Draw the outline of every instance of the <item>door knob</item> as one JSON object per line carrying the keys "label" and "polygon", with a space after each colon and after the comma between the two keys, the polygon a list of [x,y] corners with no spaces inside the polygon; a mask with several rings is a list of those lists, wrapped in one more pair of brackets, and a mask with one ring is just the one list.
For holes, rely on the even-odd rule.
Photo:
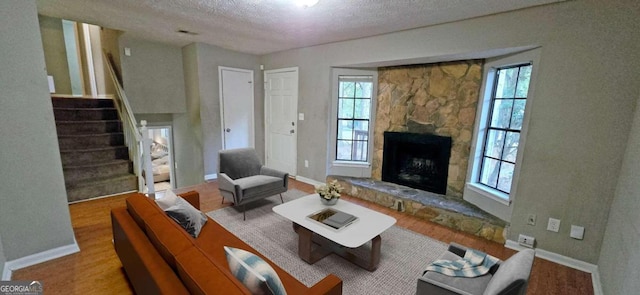
{"label": "door knob", "polygon": [[230,128],[226,128],[225,130],[226,132],[230,132],[232,130]]}
{"label": "door knob", "polygon": [[290,131],[290,134],[296,133],[295,132],[292,128]]}

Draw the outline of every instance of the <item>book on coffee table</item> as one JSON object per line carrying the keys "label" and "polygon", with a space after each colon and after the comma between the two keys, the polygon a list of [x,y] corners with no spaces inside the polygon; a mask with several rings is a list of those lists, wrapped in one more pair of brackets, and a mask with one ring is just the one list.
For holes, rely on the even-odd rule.
{"label": "book on coffee table", "polygon": [[324,224],[331,227],[335,229],[339,229],[343,228],[352,223],[358,219],[356,216],[340,211],[332,209],[325,209],[315,213],[307,217]]}

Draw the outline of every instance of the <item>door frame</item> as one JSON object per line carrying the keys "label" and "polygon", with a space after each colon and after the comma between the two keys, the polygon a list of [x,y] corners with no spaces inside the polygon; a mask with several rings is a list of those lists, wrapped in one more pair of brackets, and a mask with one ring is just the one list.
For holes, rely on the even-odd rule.
{"label": "door frame", "polygon": [[152,123],[147,124],[147,131],[154,129],[168,129],[168,147],[169,151],[168,152],[170,167],[170,184],[172,189],[176,189],[177,187],[176,183],[175,170],[176,167],[174,153],[174,145],[172,125],[169,123],[161,122],[163,123],[156,123],[150,122]]}
{"label": "door frame", "polygon": [[296,126],[293,126],[295,131],[294,136],[294,145],[293,149],[294,153],[295,163],[293,166],[293,170],[290,172],[290,176],[297,177],[297,166],[298,162],[297,151],[298,130],[299,124],[298,115],[299,87],[299,67],[287,67],[289,68],[284,68],[269,70],[265,70],[263,74],[264,86],[264,103],[265,147],[265,166],[268,166],[269,162],[269,158],[268,160],[270,142],[269,129],[270,125],[267,121],[268,117],[268,107],[270,103],[269,99],[266,93],[267,83],[267,75],[271,74],[287,72],[295,72],[296,76],[296,89],[295,94],[296,100],[295,117],[294,121],[297,123]]}
{"label": "door frame", "polygon": [[252,103],[251,114],[251,134],[249,142],[250,147],[255,147],[255,110],[254,112],[255,104],[255,94],[254,71],[252,70],[244,69],[222,66],[218,66],[219,98],[220,114],[221,124],[220,128],[221,136],[221,149],[225,149],[226,144],[225,139],[224,103],[223,90],[223,71],[226,70],[247,73],[249,73],[251,78],[250,82],[252,86],[251,96],[250,98]]}

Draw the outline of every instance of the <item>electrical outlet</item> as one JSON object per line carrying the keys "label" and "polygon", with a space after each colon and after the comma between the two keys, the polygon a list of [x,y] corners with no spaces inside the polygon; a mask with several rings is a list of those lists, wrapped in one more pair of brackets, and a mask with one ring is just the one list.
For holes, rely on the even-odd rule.
{"label": "electrical outlet", "polygon": [[309,166],[309,161],[308,160],[304,160],[304,165],[307,169]]}
{"label": "electrical outlet", "polygon": [[518,238],[518,242],[519,244],[527,247],[532,248],[534,247],[535,239],[534,237],[529,236],[521,234],[520,234]]}
{"label": "electrical outlet", "polygon": [[530,225],[535,226],[536,222],[536,214],[529,214],[527,218],[527,224]]}
{"label": "electrical outlet", "polygon": [[548,223],[547,230],[549,231],[558,232],[560,227],[561,220],[553,218],[549,218]]}

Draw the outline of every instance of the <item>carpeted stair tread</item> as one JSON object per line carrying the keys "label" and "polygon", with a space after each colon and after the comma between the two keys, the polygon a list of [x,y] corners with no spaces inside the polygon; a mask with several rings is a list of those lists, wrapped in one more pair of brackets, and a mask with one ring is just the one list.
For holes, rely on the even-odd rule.
{"label": "carpeted stair tread", "polygon": [[[88,184],[89,183],[100,183],[114,179],[126,179],[130,176],[136,177],[131,172],[131,164],[124,162],[126,163],[121,163],[106,165],[100,165],[82,168],[73,168],[69,169],[65,168],[63,169],[65,177],[64,181],[68,188],[80,187]],[[109,166],[117,166],[113,168]],[[116,168],[121,168],[120,171]]]}
{"label": "carpeted stair tread", "polygon": [[118,120],[112,120],[90,121],[64,121],[56,120],[56,127],[58,135],[74,135],[98,133],[123,132],[121,122]]}
{"label": "carpeted stair tread", "polygon": [[118,119],[118,114],[116,108],[53,108],[54,113],[54,117],[58,120],[65,121],[92,121],[109,120],[113,120]]}
{"label": "carpeted stair tread", "polygon": [[122,159],[129,159],[128,148],[125,146],[112,146],[114,147],[97,148],[74,150],[62,150],[60,153],[63,166],[70,165],[76,165],[82,163],[91,163],[89,162],[98,163],[107,162],[111,160]]}
{"label": "carpeted stair tread", "polygon": [[120,146],[114,146],[102,147],[90,148],[74,149],[70,149],[60,150],[61,153],[74,152],[87,152],[102,151],[118,149],[126,148],[126,146],[122,145]]}
{"label": "carpeted stair tread", "polygon": [[104,196],[128,192],[137,190],[137,177],[132,174],[127,174],[116,177],[100,178],[88,181],[79,182],[67,185],[67,197],[69,202],[73,202]]}
{"label": "carpeted stair tread", "polygon": [[121,174],[117,174],[110,176],[96,177],[89,179],[82,179],[73,181],[65,182],[68,189],[73,189],[85,187],[95,185],[99,185],[107,183],[126,181],[133,179],[137,182],[137,178],[134,174],[122,173]]}
{"label": "carpeted stair tread", "polygon": [[52,100],[53,108],[64,107],[114,107],[114,103],[112,99],[97,99],[93,98],[71,97],[54,97]]}
{"label": "carpeted stair tread", "polygon": [[113,160],[101,162],[92,162],[84,164],[68,165],[64,165],[66,166],[62,169],[75,169],[90,168],[108,165],[113,165],[125,163],[130,163],[130,161],[125,159],[115,159],[117,160]]}
{"label": "carpeted stair tread", "polygon": [[61,150],[70,150],[78,146],[89,148],[101,147],[108,146],[119,146],[124,145],[124,134],[121,132],[115,132],[111,133],[82,134],[66,134],[58,135],[59,142],[59,146]]}

